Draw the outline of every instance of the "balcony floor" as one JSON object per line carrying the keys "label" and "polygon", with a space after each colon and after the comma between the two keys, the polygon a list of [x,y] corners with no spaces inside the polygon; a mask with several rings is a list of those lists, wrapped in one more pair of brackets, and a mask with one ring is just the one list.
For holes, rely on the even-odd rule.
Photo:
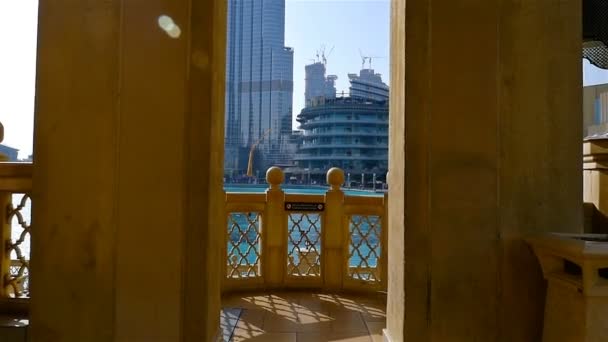
{"label": "balcony floor", "polygon": [[385,326],[385,317],[386,297],[382,295],[341,295],[304,292],[277,292],[272,294],[232,295],[224,297],[222,302],[221,327],[223,335],[221,341],[249,341],[260,342],[264,341],[281,342],[319,342],[330,341],[357,342],[361,341],[370,342],[382,341],[382,330]]}

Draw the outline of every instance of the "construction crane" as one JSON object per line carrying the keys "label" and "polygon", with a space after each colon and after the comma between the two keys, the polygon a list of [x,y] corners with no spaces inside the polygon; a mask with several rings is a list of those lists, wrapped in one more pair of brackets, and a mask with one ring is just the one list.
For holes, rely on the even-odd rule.
{"label": "construction crane", "polygon": [[364,69],[365,67],[365,63],[367,59],[367,56],[364,56],[362,51],[360,50],[362,49],[359,49],[359,53],[361,57],[362,63],[362,65],[361,69]]}
{"label": "construction crane", "polygon": [[271,130],[272,129],[267,129],[264,133],[251,147],[249,154],[249,156],[247,174],[248,177],[253,177],[253,162],[254,152],[257,146],[267,137]]}
{"label": "construction crane", "polygon": [[372,67],[372,59],[385,58],[387,57],[383,56],[364,56],[360,48],[359,51],[362,61],[362,69],[365,69],[365,65],[366,61],[369,61],[369,69],[373,68]]}
{"label": "construction crane", "polygon": [[325,46],[323,46],[321,51],[322,61],[324,65],[327,65],[327,59],[331,54],[333,51],[335,46],[334,45],[326,55],[325,50]]}
{"label": "construction crane", "polygon": [[387,57],[381,56],[367,56],[367,58],[369,62],[369,69],[372,69],[372,59],[385,58]]}
{"label": "construction crane", "polygon": [[315,63],[321,63],[325,65],[327,64],[327,60],[333,51],[335,46],[332,46],[332,47],[327,54],[326,51],[326,46],[322,44],[320,48],[316,50],[315,55],[315,59],[310,58],[307,60],[311,60]]}

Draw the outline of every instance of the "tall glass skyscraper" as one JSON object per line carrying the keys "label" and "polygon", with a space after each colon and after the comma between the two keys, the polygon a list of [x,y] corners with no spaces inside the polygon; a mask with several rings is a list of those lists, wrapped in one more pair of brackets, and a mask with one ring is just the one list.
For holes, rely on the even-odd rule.
{"label": "tall glass skyscraper", "polygon": [[225,111],[225,170],[229,173],[238,174],[246,170],[250,147],[268,133],[256,149],[255,168],[264,170],[271,165],[285,163],[290,157],[284,149],[284,144],[290,137],[292,129],[293,65],[293,50],[285,46],[285,0],[228,0],[228,28]]}

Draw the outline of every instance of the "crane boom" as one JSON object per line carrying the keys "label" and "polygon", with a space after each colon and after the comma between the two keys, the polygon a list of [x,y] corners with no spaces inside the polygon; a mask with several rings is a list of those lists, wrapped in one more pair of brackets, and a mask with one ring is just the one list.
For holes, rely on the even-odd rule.
{"label": "crane boom", "polygon": [[255,148],[267,137],[271,130],[272,129],[267,129],[263,134],[254,144],[252,144],[249,154],[247,173],[248,178],[249,177],[253,177],[253,160]]}

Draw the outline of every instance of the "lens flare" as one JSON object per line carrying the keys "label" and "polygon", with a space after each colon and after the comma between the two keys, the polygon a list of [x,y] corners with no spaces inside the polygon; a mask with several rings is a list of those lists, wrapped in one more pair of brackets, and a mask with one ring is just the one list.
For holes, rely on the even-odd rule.
{"label": "lens flare", "polygon": [[172,18],[166,15],[161,15],[158,19],[158,23],[159,27],[165,31],[169,37],[176,39],[180,37],[181,33],[181,30],[177,24],[175,24]]}

